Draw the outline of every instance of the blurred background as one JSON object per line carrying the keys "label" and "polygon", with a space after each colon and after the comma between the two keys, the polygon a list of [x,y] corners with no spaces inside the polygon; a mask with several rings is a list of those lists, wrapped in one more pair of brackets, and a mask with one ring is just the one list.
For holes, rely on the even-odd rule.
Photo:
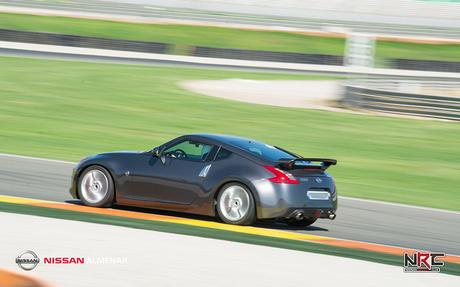
{"label": "blurred background", "polygon": [[460,0],[318,1],[247,1],[233,0],[171,1],[149,0],[127,1],[76,0],[0,1],[0,152],[76,161],[87,155],[112,150],[146,150],[182,134],[206,132],[231,134],[250,137],[286,148],[304,156],[337,158],[340,164],[332,170],[342,195],[456,210],[460,210],[460,59]]}

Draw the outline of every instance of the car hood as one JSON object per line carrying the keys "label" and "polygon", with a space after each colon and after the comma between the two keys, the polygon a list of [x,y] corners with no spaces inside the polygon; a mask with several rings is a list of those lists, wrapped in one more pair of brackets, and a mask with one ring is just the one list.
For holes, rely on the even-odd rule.
{"label": "car hood", "polygon": [[128,154],[137,154],[145,152],[143,151],[111,151],[113,152],[109,152],[98,154],[99,155],[111,155]]}
{"label": "car hood", "polygon": [[91,161],[106,158],[110,158],[120,156],[138,154],[143,153],[143,151],[112,151],[114,152],[110,152],[102,153],[94,155],[90,155],[82,159],[82,160],[77,164],[80,165],[89,161]]}

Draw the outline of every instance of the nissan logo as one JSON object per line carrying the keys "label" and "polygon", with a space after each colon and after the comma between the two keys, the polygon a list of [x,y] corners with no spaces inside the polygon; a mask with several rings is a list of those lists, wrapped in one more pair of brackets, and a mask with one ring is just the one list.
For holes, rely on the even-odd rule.
{"label": "nissan logo", "polygon": [[35,252],[28,250],[27,250],[23,252],[16,258],[15,262],[19,265],[18,266],[24,270],[28,271],[32,270],[37,266],[40,261],[40,260]]}

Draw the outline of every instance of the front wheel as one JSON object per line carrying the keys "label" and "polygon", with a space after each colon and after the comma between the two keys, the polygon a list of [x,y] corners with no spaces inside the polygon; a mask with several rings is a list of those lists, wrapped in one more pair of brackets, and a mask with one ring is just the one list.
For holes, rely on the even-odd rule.
{"label": "front wheel", "polygon": [[256,221],[255,202],[249,190],[243,185],[236,183],[231,183],[223,186],[220,191],[217,200],[217,212],[220,218],[226,223],[240,225],[251,225]]}
{"label": "front wheel", "polygon": [[114,187],[113,180],[109,172],[104,168],[100,166],[90,166],[80,175],[78,183],[78,189],[80,198],[85,205],[96,207],[108,207],[112,205],[114,197]]}

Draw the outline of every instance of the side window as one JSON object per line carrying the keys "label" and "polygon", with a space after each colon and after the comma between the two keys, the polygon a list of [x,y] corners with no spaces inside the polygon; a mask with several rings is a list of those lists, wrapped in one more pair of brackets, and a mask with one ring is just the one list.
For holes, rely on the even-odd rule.
{"label": "side window", "polygon": [[166,149],[163,154],[168,157],[187,160],[196,161],[205,161],[213,147],[214,146],[190,140],[186,140]]}
{"label": "side window", "polygon": [[218,153],[215,160],[219,160],[228,158],[233,153],[223,148],[221,148]]}

